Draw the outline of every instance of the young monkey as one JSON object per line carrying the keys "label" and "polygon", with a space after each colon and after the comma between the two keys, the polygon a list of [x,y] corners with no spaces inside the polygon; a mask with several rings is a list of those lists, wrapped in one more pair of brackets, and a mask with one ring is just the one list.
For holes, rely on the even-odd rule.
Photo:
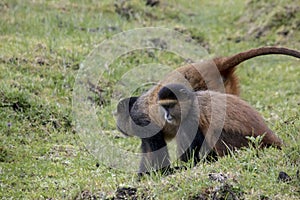
{"label": "young monkey", "polygon": [[231,150],[237,149],[246,146],[248,146],[249,142],[246,136],[254,136],[252,137],[263,136],[260,146],[273,146],[280,148],[283,144],[281,140],[268,128],[260,114],[247,103],[236,96],[212,91],[204,91],[194,92],[182,84],[169,84],[162,87],[158,94],[157,102],[160,106],[159,110],[161,117],[166,123],[163,129],[168,129],[171,136],[176,137],[178,152],[182,161],[186,161],[193,158],[196,165],[199,160],[199,153],[201,145],[205,145],[219,156],[224,156]]}

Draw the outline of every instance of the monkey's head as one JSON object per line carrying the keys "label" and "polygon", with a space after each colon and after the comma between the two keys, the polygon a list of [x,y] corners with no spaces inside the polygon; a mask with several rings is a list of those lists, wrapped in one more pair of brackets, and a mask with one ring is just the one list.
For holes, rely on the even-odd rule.
{"label": "monkey's head", "polygon": [[155,123],[151,123],[151,119],[149,117],[140,106],[139,102],[144,100],[143,99],[142,97],[130,97],[122,100],[118,103],[116,116],[117,120],[117,127],[120,132],[127,136],[137,136],[143,138],[155,133],[159,130],[159,128]]}
{"label": "monkey's head", "polygon": [[134,104],[138,98],[139,97],[128,97],[130,98],[126,98],[120,101],[117,106],[117,129],[125,135],[132,135],[129,132],[131,125],[131,121],[129,120],[131,117],[131,116],[130,112]]}
{"label": "monkey's head", "polygon": [[180,125],[180,123],[188,114],[194,100],[194,93],[189,89],[185,86],[181,84],[169,84],[164,86],[163,86],[160,90],[158,94],[158,103],[160,106],[159,111],[161,115],[166,121],[168,123],[174,125]]}

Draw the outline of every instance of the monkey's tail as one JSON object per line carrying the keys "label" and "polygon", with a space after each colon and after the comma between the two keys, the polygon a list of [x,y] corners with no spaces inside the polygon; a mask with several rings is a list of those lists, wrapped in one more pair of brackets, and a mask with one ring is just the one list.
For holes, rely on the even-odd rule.
{"label": "monkey's tail", "polygon": [[267,47],[262,47],[253,49],[233,55],[234,56],[215,58],[214,60],[220,72],[224,71],[225,70],[230,70],[230,69],[247,60],[258,56],[273,54],[279,54],[286,55],[298,58],[300,58],[300,52],[296,50],[291,49],[282,47],[270,46],[265,46]]}

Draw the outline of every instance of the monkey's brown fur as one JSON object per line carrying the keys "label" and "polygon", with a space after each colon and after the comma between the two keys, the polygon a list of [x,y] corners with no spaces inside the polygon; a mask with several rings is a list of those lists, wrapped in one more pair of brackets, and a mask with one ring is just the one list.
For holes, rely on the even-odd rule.
{"label": "monkey's brown fur", "polygon": [[[180,126],[184,126],[185,120],[195,120],[188,116],[192,114],[194,118],[193,112],[199,112],[198,118],[198,123],[200,131],[206,139],[206,144],[210,147],[220,156],[225,155],[228,151],[228,149],[234,150],[248,145],[249,142],[246,136],[251,136],[255,137],[259,136],[263,136],[261,143],[262,146],[274,146],[280,148],[283,142],[268,128],[260,114],[247,103],[236,96],[212,91],[205,91],[193,92],[184,86],[179,84],[171,84],[164,86],[159,94],[158,104],[162,107],[168,109],[163,111],[173,115],[174,121],[176,123],[167,123],[168,130],[178,130]],[[179,99],[183,90],[184,94],[189,96],[190,101]],[[179,98],[175,99],[170,95],[170,91],[176,94]],[[189,130],[180,130],[192,134]],[[161,116],[161,121],[166,121],[162,118]],[[175,137],[176,133],[171,133]],[[184,139],[180,136],[179,140]],[[185,128],[190,129],[187,125]],[[180,121],[175,119],[183,119]],[[221,114],[223,111],[224,115]]]}
{"label": "monkey's brown fur", "polygon": [[[224,125],[220,140],[219,139],[214,148],[219,155],[224,155],[224,152],[227,152],[227,148],[225,144],[231,149],[235,148],[239,148],[243,146],[247,146],[249,142],[244,136],[253,136],[255,137],[264,135],[261,142],[262,146],[274,146],[280,148],[282,145],[282,141],[269,129],[264,120],[259,113],[255,110],[246,102],[242,100],[238,97],[233,95],[205,91],[201,92],[197,93],[198,99],[200,103],[200,108],[203,113],[201,112],[200,125],[203,129],[204,134],[206,133],[205,120],[203,117],[204,116],[208,117],[210,113],[210,109],[205,109],[205,104],[204,99],[209,101],[209,94],[217,100],[211,102],[213,106],[217,107],[223,102],[218,102],[221,96],[226,96],[226,112]],[[216,110],[216,112],[222,112],[217,110]]]}

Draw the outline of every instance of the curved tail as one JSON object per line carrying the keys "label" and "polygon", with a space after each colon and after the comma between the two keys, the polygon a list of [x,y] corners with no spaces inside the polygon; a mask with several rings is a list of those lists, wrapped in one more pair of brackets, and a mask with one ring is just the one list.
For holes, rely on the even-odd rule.
{"label": "curved tail", "polygon": [[243,52],[227,57],[222,57],[213,59],[217,66],[220,72],[226,70],[230,70],[228,69],[233,68],[239,64],[249,59],[259,56],[271,54],[277,54],[286,55],[298,58],[300,58],[300,52],[296,50],[291,49],[282,47],[268,46],[264,47],[262,47],[253,49]]}

